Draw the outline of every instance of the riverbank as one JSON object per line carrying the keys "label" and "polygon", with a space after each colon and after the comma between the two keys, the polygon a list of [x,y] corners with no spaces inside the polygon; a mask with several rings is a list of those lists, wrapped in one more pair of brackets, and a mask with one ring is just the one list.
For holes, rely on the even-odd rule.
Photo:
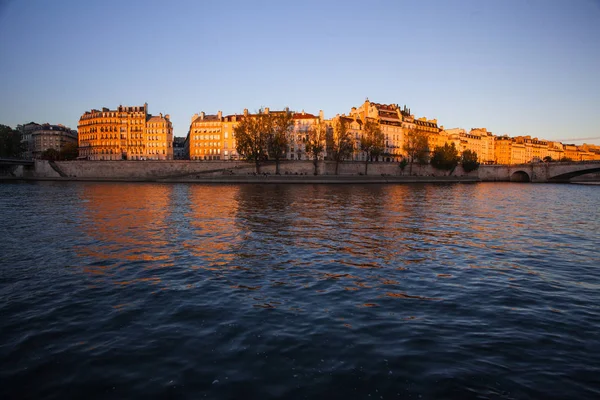
{"label": "riverbank", "polygon": [[551,182],[569,182],[573,179],[584,181],[599,181],[593,174],[600,174],[600,162],[556,163],[537,163],[517,165],[481,165],[476,171],[465,172],[460,165],[451,171],[438,170],[429,165],[408,165],[403,168],[397,163],[382,162],[369,164],[365,174],[365,162],[351,161],[337,164],[331,161],[319,161],[315,167],[312,161],[301,160],[281,162],[278,169],[274,162],[265,162],[260,167],[260,173],[255,173],[257,167],[252,163],[240,161],[56,161],[35,160],[33,164],[16,164],[4,165],[0,170],[0,180],[24,179],[29,180],[143,182],[188,182],[211,183],[385,183],[438,182],[534,182],[538,183]]}
{"label": "riverbank", "polygon": [[99,178],[75,177],[0,177],[0,181],[57,181],[102,182],[143,182],[166,183],[191,183],[214,184],[377,184],[400,183],[470,183],[481,182],[477,177],[465,177],[447,176],[443,177],[409,176],[369,176],[351,175],[347,176],[337,175],[270,175],[256,175],[190,176],[183,178],[109,178],[105,177]]}

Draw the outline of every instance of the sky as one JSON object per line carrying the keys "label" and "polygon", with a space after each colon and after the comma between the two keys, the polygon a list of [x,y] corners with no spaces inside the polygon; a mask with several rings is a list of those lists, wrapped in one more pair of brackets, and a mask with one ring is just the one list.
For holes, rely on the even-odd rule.
{"label": "sky", "polygon": [[524,135],[567,143],[600,143],[600,0],[344,0],[294,1],[172,0],[159,2],[152,0],[0,0],[0,123],[14,127],[29,122],[60,124],[76,129],[80,117],[86,110],[148,104],[150,114],[170,114],[176,136],[186,136],[194,112],[233,114],[266,107],[318,113],[322,109],[328,119],[366,101],[409,106],[416,117],[436,118],[445,128],[485,128],[497,135]]}

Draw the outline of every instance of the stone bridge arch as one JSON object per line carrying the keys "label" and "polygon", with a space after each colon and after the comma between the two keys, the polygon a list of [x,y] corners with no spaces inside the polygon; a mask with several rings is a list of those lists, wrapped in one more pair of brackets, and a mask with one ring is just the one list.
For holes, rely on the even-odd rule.
{"label": "stone bridge arch", "polygon": [[590,165],[590,168],[586,168],[569,172],[563,173],[549,177],[548,182],[567,182],[571,179],[578,176],[594,173],[600,173],[600,164]]}
{"label": "stone bridge arch", "polygon": [[517,170],[510,175],[510,181],[513,182],[530,182],[531,180],[530,175],[526,172],[522,170]]}

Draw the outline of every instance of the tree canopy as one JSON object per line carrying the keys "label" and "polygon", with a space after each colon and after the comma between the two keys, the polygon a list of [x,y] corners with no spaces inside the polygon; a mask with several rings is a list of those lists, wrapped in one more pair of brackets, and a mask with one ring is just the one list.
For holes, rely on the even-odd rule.
{"label": "tree canopy", "polygon": [[460,159],[458,152],[454,143],[449,144],[447,143],[442,146],[437,146],[434,151],[431,160],[431,165],[438,169],[445,170],[453,170],[457,166]]}
{"label": "tree canopy", "polygon": [[60,159],[63,160],[73,160],[77,159],[78,155],[78,143],[74,142],[70,142],[72,143],[67,143],[63,146],[62,147],[60,151]]}
{"label": "tree canopy", "polygon": [[465,172],[470,172],[475,170],[479,168],[480,163],[478,161],[478,157],[476,152],[467,149],[463,151],[461,158],[461,164]]}
{"label": "tree canopy", "polygon": [[13,130],[10,126],[0,124],[0,157],[11,158],[18,158],[22,157],[23,147],[21,141],[21,133],[17,130]]}
{"label": "tree canopy", "polygon": [[404,140],[403,149],[406,153],[410,164],[410,173],[412,173],[412,164],[416,161],[420,164],[427,164],[429,160],[428,161],[430,151],[428,141],[428,136],[427,132],[412,128],[405,133]]}
{"label": "tree canopy", "polygon": [[314,124],[308,129],[307,134],[305,140],[305,147],[306,151],[309,156],[313,161],[314,167],[314,175],[318,175],[318,163],[319,157],[322,153],[324,149],[324,145],[326,140],[327,130],[328,132],[327,126],[324,121],[319,120],[318,122]]}
{"label": "tree canopy", "polygon": [[363,127],[363,133],[360,140],[360,149],[364,152],[366,157],[365,162],[365,175],[367,174],[368,162],[375,160],[385,151],[385,137],[378,122],[368,118]]}
{"label": "tree canopy", "polygon": [[293,112],[285,111],[281,113],[271,114],[264,114],[268,122],[268,130],[266,139],[267,147],[267,151],[269,158],[275,160],[276,164],[276,173],[279,174],[279,166],[281,158],[285,157],[285,153],[288,147],[290,134],[292,132],[294,125]]}
{"label": "tree canopy", "polygon": [[331,137],[329,141],[329,152],[336,164],[335,170],[336,176],[338,173],[339,163],[349,157],[352,153],[354,149],[353,141],[349,129],[349,125],[348,121],[342,118],[336,118],[333,123],[333,128]]}
{"label": "tree canopy", "polygon": [[236,140],[236,149],[239,155],[249,161],[255,161],[256,173],[260,173],[260,166],[263,161],[267,159],[267,137],[271,129],[271,122],[262,109],[255,115],[247,115],[243,117],[238,125],[234,127],[234,131]]}

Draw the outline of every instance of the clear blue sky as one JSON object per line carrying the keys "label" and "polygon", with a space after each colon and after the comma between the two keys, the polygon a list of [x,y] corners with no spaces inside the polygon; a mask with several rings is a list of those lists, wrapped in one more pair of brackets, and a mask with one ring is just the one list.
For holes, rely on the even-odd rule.
{"label": "clear blue sky", "polygon": [[600,143],[600,0],[534,0],[312,1],[255,1],[17,0],[0,0],[0,123],[13,126],[31,121],[61,123],[76,128],[81,113],[94,108],[149,104],[150,113],[170,113],[176,136],[185,136],[194,112],[241,113],[245,107],[252,111],[264,106],[279,110],[284,107],[316,113],[323,108],[326,117],[349,112],[351,107],[360,105],[367,97],[373,102],[406,104],[417,117],[435,118],[447,128],[486,127],[495,134],[524,135],[576,143]]}

